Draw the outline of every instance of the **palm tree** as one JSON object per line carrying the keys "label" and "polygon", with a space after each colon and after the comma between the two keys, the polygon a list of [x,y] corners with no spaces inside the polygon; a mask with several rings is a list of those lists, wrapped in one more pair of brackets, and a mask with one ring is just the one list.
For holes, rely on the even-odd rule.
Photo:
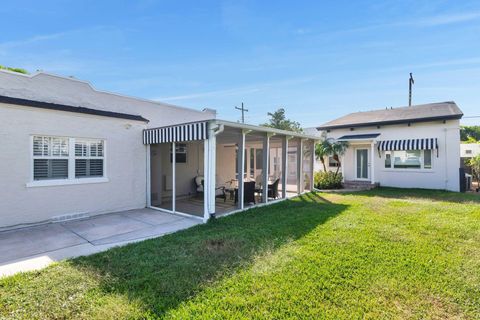
{"label": "palm tree", "polygon": [[320,143],[316,145],[315,151],[316,159],[321,161],[325,172],[327,171],[325,161],[325,157],[332,156],[335,161],[337,161],[338,165],[335,173],[335,177],[337,176],[340,166],[342,165],[340,159],[345,153],[349,145],[347,141],[336,141],[332,138],[326,138],[324,135],[324,139]]}
{"label": "palm tree", "polygon": [[330,143],[331,149],[331,154],[333,158],[338,164],[335,174],[336,177],[337,175],[339,170],[342,164],[341,165],[340,157],[342,157],[345,153],[349,145],[348,142],[344,141],[334,141],[332,138]]}
{"label": "palm tree", "polygon": [[329,154],[331,148],[330,147],[329,143],[325,140],[324,140],[320,143],[316,144],[315,149],[315,155],[317,160],[321,161],[323,167],[325,173],[327,170],[325,162],[325,156],[326,158]]}

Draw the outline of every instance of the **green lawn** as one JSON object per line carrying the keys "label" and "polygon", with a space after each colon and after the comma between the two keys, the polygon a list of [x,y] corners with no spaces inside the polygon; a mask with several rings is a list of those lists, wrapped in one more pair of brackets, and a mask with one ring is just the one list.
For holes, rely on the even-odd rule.
{"label": "green lawn", "polygon": [[319,318],[460,319],[480,319],[480,196],[442,192],[383,188],[378,190],[353,194],[310,194],[267,207],[254,209],[171,235],[56,264],[39,272],[31,272],[0,280],[0,318],[29,319],[72,318],[95,319],[155,318],[160,317],[180,319],[195,318],[213,319],[238,318]]}

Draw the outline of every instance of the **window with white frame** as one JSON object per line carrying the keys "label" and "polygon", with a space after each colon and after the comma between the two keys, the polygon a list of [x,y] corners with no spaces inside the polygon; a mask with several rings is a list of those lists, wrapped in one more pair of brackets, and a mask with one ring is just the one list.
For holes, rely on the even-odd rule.
{"label": "window with white frame", "polygon": [[385,152],[385,168],[391,169],[432,169],[432,150],[403,150],[401,151],[389,151]]}
{"label": "window with white frame", "polygon": [[98,177],[104,177],[104,140],[83,139],[79,139],[64,137],[38,136],[33,136],[32,151],[33,162],[32,167],[33,172],[32,176],[34,181],[47,180],[71,180],[79,178]]}
{"label": "window with white frame", "polygon": [[62,137],[55,137],[33,136],[33,180],[43,180],[66,179],[68,178],[69,152],[69,139]]}
{"label": "window with white frame", "polygon": [[102,177],[104,176],[104,144],[102,140],[91,140],[75,139],[75,178]]}

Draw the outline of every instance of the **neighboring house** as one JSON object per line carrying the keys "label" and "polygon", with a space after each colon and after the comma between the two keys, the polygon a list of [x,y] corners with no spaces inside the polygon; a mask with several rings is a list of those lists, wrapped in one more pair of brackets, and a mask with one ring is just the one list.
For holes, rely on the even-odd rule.
{"label": "neighboring house", "polygon": [[[327,138],[349,142],[349,147],[343,157],[341,170],[345,181],[352,182],[379,184],[383,186],[440,189],[459,191],[460,144],[459,121],[464,114],[454,102],[442,102],[413,106],[352,113],[317,127],[318,132],[324,132]],[[327,162],[330,170],[336,169],[336,162],[330,158]],[[321,170],[321,164],[317,161],[314,169]]]}
{"label": "neighboring house", "polygon": [[468,160],[479,155],[480,155],[480,143],[462,143],[461,142],[460,147],[461,167],[464,168],[467,173],[472,174],[471,168],[466,163]]}
{"label": "neighboring house", "polygon": [[148,100],[129,97],[97,90],[87,82],[41,72],[33,75],[26,75],[0,70],[0,136],[2,143],[0,158],[0,230],[35,223],[45,223],[116,211],[146,207],[198,216],[205,220],[216,213],[224,213],[240,209],[259,199],[263,202],[300,193],[311,188],[313,176],[313,145],[315,137],[297,133],[218,120],[214,110],[200,111]]}

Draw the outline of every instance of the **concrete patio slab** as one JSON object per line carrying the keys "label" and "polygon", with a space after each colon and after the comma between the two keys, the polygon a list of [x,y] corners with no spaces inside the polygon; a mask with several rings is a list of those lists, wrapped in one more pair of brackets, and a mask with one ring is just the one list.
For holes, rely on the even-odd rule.
{"label": "concrete patio slab", "polygon": [[107,250],[114,247],[157,237],[188,228],[201,223],[200,219],[190,218],[171,214],[149,209],[139,209],[103,215],[81,220],[32,227],[8,231],[0,232],[0,277],[26,271],[41,269],[56,261],[95,253]]}
{"label": "concrete patio slab", "polygon": [[0,233],[0,264],[23,257],[43,253],[77,245],[88,242],[85,239],[71,232],[58,224],[50,224],[52,225],[47,225],[18,230],[8,231]]}
{"label": "concrete patio slab", "polygon": [[149,224],[135,220],[119,214],[108,214],[84,220],[67,222],[61,225],[76,234],[90,242],[120,234],[128,233],[129,232],[142,229],[151,226]]}

